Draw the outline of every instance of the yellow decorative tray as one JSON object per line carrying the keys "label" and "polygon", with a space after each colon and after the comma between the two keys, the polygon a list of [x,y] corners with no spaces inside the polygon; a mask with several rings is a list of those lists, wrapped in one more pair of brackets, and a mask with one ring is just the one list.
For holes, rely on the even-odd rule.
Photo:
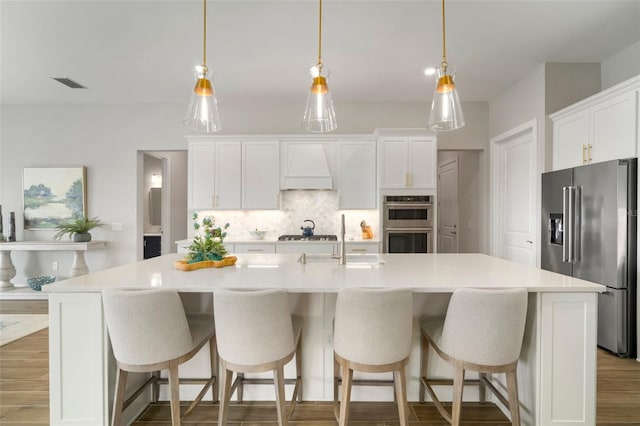
{"label": "yellow decorative tray", "polygon": [[190,271],[203,268],[208,268],[213,267],[217,268],[234,265],[237,260],[237,256],[228,256],[219,261],[215,261],[209,260],[192,263],[189,263],[185,260],[180,260],[175,262],[175,268],[181,270],[186,271]]}

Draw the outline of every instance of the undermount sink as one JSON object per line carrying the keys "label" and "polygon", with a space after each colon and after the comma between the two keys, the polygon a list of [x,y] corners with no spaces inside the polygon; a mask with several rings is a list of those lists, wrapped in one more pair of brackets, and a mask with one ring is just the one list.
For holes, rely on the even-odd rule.
{"label": "undermount sink", "polygon": [[[378,265],[386,263],[378,254],[374,253],[368,254],[347,254],[346,261],[347,265]],[[339,256],[328,254],[305,254],[300,256],[297,262],[304,263],[339,263]]]}

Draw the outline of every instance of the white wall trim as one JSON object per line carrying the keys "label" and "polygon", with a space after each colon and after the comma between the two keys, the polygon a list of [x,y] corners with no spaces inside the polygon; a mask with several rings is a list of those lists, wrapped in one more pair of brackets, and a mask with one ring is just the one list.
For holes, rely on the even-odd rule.
{"label": "white wall trim", "polygon": [[[494,213],[490,215],[490,255],[501,257],[501,245],[502,236],[499,230],[502,229],[502,216],[495,213],[500,211],[500,198],[498,196],[500,190],[498,179],[499,169],[498,146],[520,135],[531,132],[533,141],[536,145],[534,150],[536,158],[532,160],[536,166],[534,168],[537,176],[540,169],[540,163],[539,144],[537,126],[537,118],[528,121],[502,133],[490,139],[490,211]],[[535,221],[533,244],[536,251],[536,265],[540,264],[539,242],[540,226],[539,221]],[[537,178],[535,188],[536,200],[535,204],[536,212],[540,211],[539,201],[540,185]]]}

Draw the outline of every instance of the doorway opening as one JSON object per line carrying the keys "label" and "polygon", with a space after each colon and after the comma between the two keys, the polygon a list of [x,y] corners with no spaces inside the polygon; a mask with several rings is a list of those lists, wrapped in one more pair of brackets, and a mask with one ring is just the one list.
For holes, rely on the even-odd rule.
{"label": "doorway opening", "polygon": [[138,151],[138,221],[137,255],[138,261],[163,254],[173,253],[177,251],[175,242],[187,238],[187,150],[178,151]]}
{"label": "doorway opening", "polygon": [[481,208],[482,204],[480,188],[480,157],[482,150],[438,150],[438,227],[438,253],[475,253],[480,252],[481,219]]}

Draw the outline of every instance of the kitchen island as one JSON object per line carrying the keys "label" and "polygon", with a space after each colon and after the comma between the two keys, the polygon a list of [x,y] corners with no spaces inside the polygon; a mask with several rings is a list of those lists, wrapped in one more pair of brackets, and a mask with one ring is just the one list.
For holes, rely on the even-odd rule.
{"label": "kitchen island", "polygon": [[[332,323],[337,291],[345,287],[405,287],[414,290],[414,343],[407,371],[409,400],[418,400],[419,352],[418,318],[422,315],[439,315],[445,312],[451,292],[460,287],[500,288],[523,287],[529,291],[527,323],[518,374],[523,425],[595,425],[596,340],[597,294],[605,290],[603,286],[480,254],[419,254],[351,255],[344,266],[326,256],[306,256],[306,264],[300,263],[298,254],[239,255],[236,266],[218,269],[212,268],[186,272],[176,270],[173,263],[184,255],[167,255],[74,278],[48,286],[50,321],[50,387],[51,425],[108,425],[115,370],[101,305],[101,290],[119,288],[123,289],[174,288],[180,292],[189,311],[211,312],[215,290],[224,288],[245,289],[285,288],[290,294],[290,310],[304,318],[303,341],[304,400],[332,400]],[[352,399],[393,400],[392,392],[385,388],[358,388],[353,390]],[[193,377],[206,362],[197,356],[180,374]],[[249,389],[245,390],[245,399],[270,399],[270,389]],[[429,373],[450,378],[451,370],[434,359]],[[465,400],[478,400],[477,389],[465,388]],[[181,391],[181,399],[188,400],[194,395],[186,385]],[[125,414],[134,418],[141,405],[132,405]],[[451,389],[441,388],[441,395],[445,400]],[[502,387],[501,378],[495,377],[496,385]]]}

